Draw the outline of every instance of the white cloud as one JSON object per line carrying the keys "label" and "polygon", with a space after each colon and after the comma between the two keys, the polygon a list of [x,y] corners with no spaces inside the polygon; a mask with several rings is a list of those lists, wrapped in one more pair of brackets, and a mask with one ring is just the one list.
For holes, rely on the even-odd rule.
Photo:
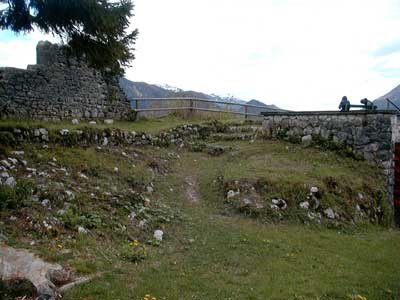
{"label": "white cloud", "polygon": [[[387,92],[400,83],[397,73],[394,69],[399,67],[400,54],[395,49],[400,23],[400,3],[396,0],[245,0],[135,0],[135,15],[132,27],[138,27],[140,32],[136,47],[136,59],[126,73],[130,79],[152,83],[165,83],[187,89],[224,94],[229,93],[248,99],[254,98],[286,108],[300,110],[335,109],[343,95],[347,95],[353,103],[364,97],[373,99]],[[31,39],[31,45],[15,41],[0,42],[0,65],[24,64],[26,55],[32,58],[37,37]],[[381,51],[381,55],[375,55],[387,45],[391,50]]]}

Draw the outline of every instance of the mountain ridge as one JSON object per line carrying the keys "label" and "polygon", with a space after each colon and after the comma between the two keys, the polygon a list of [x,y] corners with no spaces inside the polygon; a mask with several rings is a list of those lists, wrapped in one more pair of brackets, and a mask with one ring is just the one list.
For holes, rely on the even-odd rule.
{"label": "mountain ridge", "polygon": [[391,104],[387,104],[389,103],[385,100],[387,99],[391,100],[393,103],[399,107],[400,107],[400,85],[398,85],[389,92],[373,101],[376,106],[377,104],[378,109],[398,109]]}
{"label": "mountain ridge", "polygon": [[137,98],[161,98],[184,97],[188,97],[204,99],[212,101],[220,101],[241,104],[247,104],[260,106],[265,107],[266,110],[284,110],[273,104],[266,104],[258,100],[254,99],[247,101],[230,95],[226,97],[213,94],[208,94],[200,92],[189,90],[185,90],[167,85],[161,85],[151,84],[144,82],[138,82],[132,81],[126,78],[120,78],[120,85],[127,97],[131,102]]}

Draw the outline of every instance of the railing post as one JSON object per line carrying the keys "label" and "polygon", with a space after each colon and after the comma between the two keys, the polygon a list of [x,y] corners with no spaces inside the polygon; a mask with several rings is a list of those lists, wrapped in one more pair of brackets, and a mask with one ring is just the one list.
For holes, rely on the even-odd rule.
{"label": "railing post", "polygon": [[189,108],[190,107],[189,113],[191,117],[192,116],[194,115],[194,99],[192,98],[190,98]]}
{"label": "railing post", "polygon": [[248,117],[248,106],[246,105],[244,106],[245,110],[245,118],[247,121]]}

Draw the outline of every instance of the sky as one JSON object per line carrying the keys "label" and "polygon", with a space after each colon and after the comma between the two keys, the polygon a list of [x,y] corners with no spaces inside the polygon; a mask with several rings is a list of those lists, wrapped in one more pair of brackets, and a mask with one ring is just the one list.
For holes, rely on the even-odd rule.
{"label": "sky", "polygon": [[[136,0],[132,28],[139,28],[139,35],[135,47],[136,58],[125,72],[128,79],[156,84],[166,84],[184,89],[223,95],[232,95],[246,100],[255,99],[287,109],[296,110],[336,110],[342,96],[346,95],[353,104],[363,98],[374,99],[385,94],[400,84],[400,0],[394,0],[194,0]],[[18,36],[4,30],[0,35],[0,66],[10,66],[22,68],[35,63],[35,45],[40,40],[58,41],[54,37],[35,32],[25,36]]]}

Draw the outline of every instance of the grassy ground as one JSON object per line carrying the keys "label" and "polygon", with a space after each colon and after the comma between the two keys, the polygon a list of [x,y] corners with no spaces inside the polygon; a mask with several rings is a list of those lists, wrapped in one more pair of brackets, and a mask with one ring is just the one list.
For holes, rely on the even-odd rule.
{"label": "grassy ground", "polygon": [[[43,127],[51,130],[70,129],[77,129],[88,126],[99,129],[110,128],[116,128],[125,130],[141,132],[156,133],[184,124],[190,123],[194,124],[207,122],[213,119],[213,115],[202,115],[191,117],[186,117],[182,118],[179,114],[173,114],[165,117],[149,119],[142,118],[136,121],[116,121],[111,125],[104,124],[102,121],[97,121],[97,124],[92,125],[87,121],[81,121],[81,123],[76,125],[72,124],[70,120],[67,120],[55,122],[47,122],[32,120],[22,120],[18,119],[14,120],[10,119],[0,120],[0,127]],[[237,118],[228,115],[222,115],[218,119],[223,122],[237,121]]]}
{"label": "grassy ground", "polygon": [[[51,199],[52,212],[33,202],[17,210],[3,211],[0,215],[3,222],[0,228],[10,239],[11,245],[29,248],[50,260],[69,265],[83,275],[100,272],[101,276],[66,293],[63,299],[176,299],[316,299],[388,299],[397,300],[400,292],[400,262],[398,258],[400,246],[400,235],[398,231],[376,225],[352,225],[327,228],[323,225],[303,224],[293,219],[278,222],[268,217],[250,217],[235,210],[226,201],[221,181],[265,180],[275,187],[264,197],[285,197],[289,204],[295,186],[307,190],[314,185],[329,194],[326,178],[336,182],[347,198],[362,193],[367,200],[383,188],[384,181],[376,168],[366,163],[320,151],[282,142],[260,140],[253,142],[223,142],[232,149],[221,156],[214,157],[202,152],[195,153],[173,147],[165,149],[152,147],[134,148],[66,148],[54,145],[44,148],[39,145],[23,145],[28,165],[48,173],[49,177],[37,178],[37,184],[46,185],[40,197]],[[73,190],[76,199],[67,200],[77,207],[68,220],[60,217],[64,223],[50,232],[35,228],[24,222],[27,216],[36,220],[50,219],[66,200],[59,190]],[[140,218],[148,220],[149,226],[142,229],[127,219],[130,210],[135,210]],[[151,203],[137,208],[138,200],[131,195],[131,190],[138,191]],[[152,238],[153,229],[162,229],[165,233],[164,240],[159,246]],[[88,235],[77,234],[75,228],[78,223],[91,228]],[[53,161],[58,168],[65,167],[70,176],[51,171]],[[151,182],[155,192],[145,192]],[[10,215],[17,216],[17,223],[10,221]],[[27,175],[22,171],[18,171],[19,178]],[[80,173],[86,174],[88,179],[79,178]],[[146,255],[142,256],[142,246],[146,247]],[[133,262],[139,256],[145,260]],[[131,243],[136,238],[138,247]]]}

